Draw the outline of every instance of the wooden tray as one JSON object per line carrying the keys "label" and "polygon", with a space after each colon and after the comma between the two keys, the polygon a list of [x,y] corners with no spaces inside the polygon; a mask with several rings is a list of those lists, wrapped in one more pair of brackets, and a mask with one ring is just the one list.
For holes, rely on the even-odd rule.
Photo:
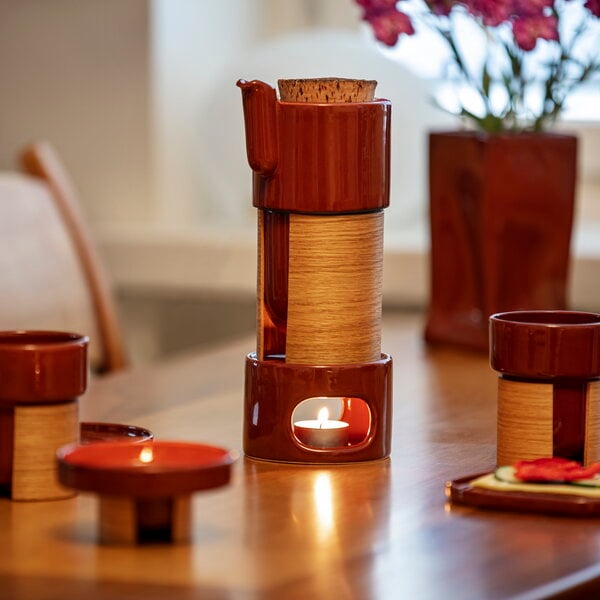
{"label": "wooden tray", "polygon": [[567,495],[546,493],[512,492],[504,492],[470,486],[470,482],[485,474],[481,473],[450,481],[446,483],[446,494],[450,502],[479,508],[521,512],[528,512],[566,516],[589,517],[600,516],[600,498],[592,498],[574,495]]}

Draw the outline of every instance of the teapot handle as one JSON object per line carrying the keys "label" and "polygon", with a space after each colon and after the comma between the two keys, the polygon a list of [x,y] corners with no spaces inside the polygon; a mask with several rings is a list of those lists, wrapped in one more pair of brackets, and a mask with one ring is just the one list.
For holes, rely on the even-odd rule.
{"label": "teapot handle", "polygon": [[277,139],[276,106],[277,101],[275,89],[266,83],[257,80],[249,81],[241,79],[236,84],[241,88],[242,93],[246,139],[247,156],[249,164],[253,171],[262,175],[267,176],[273,172],[277,165]]}

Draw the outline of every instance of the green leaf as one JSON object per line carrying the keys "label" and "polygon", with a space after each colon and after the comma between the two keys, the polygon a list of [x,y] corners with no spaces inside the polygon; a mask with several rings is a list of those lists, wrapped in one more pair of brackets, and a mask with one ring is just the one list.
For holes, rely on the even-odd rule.
{"label": "green leaf", "polygon": [[483,68],[482,77],[482,90],[484,95],[489,98],[491,79],[489,72],[487,68],[487,64],[484,64]]}
{"label": "green leaf", "polygon": [[504,131],[505,125],[502,118],[492,114],[487,114],[481,121],[482,129],[488,132],[493,133],[498,133]]}

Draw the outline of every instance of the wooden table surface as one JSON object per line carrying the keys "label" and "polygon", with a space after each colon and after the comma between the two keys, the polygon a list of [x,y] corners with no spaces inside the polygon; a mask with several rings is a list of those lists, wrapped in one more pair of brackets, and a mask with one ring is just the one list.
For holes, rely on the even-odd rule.
{"label": "wooden table surface", "polygon": [[[95,543],[96,505],[93,495],[53,502],[21,503],[0,499],[0,598],[145,598],[327,598],[488,599],[512,597],[600,597],[591,590],[600,589],[600,521],[482,511],[445,504],[444,481],[488,469],[494,464],[496,378],[484,356],[425,347],[421,339],[422,316],[391,314],[384,319],[383,350],[394,356],[394,435],[391,460],[345,466],[298,466],[239,458],[230,487],[194,495],[193,544],[176,546],[109,547]],[[253,338],[244,338],[204,353],[190,354],[94,381],[81,404],[83,419],[135,424],[151,428],[159,439],[197,440],[240,450],[244,355],[254,347]]]}

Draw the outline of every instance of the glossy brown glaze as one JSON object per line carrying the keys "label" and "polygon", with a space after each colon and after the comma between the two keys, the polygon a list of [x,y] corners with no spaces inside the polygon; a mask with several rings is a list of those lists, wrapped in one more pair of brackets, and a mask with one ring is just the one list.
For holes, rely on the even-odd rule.
{"label": "glossy brown glaze", "polygon": [[344,398],[342,414],[339,419],[349,424],[348,438],[349,444],[357,444],[366,439],[371,427],[371,412],[368,405],[361,398],[355,398],[348,397]]}
{"label": "glossy brown glaze", "polygon": [[87,358],[88,337],[73,333],[46,331],[18,331],[14,332],[0,332],[0,405],[11,406],[17,404],[37,404],[59,402],[79,397],[86,389],[88,367]]}
{"label": "glossy brown glaze", "polygon": [[260,239],[259,264],[260,279],[258,295],[258,310],[262,312],[258,319],[258,327],[262,329],[259,333],[259,351],[262,355],[285,354],[286,340],[288,297],[289,232],[289,213],[261,210],[261,219],[259,233]]}
{"label": "glossy brown glaze", "polygon": [[455,503],[485,509],[519,512],[582,517],[600,517],[600,499],[573,495],[551,494],[520,492],[505,492],[470,486],[470,482],[485,473],[477,475],[472,475],[446,483],[446,495]]}
{"label": "glossy brown glaze", "polygon": [[14,435],[14,407],[9,407],[0,406],[0,496],[4,496],[9,494],[12,480],[12,468]]}
{"label": "glossy brown glaze", "polygon": [[[280,359],[269,358],[261,362],[251,353],[246,359],[246,377],[244,415],[244,451],[251,457],[277,461],[317,463],[321,462],[340,463],[381,459],[389,456],[391,448],[392,404],[392,359],[384,354],[378,362],[329,366],[288,364]],[[343,420],[349,423],[353,438],[364,441],[352,446],[327,449],[309,448],[299,443],[293,433],[292,415],[297,405],[308,398],[321,397],[353,397],[363,399],[368,407],[370,419],[365,419],[364,411],[345,410]]]}
{"label": "glossy brown glaze", "polygon": [[391,106],[388,100],[376,100],[372,102],[333,103],[282,102],[277,100],[274,88],[263,82],[239,80],[238,86],[242,89],[248,159],[253,171],[253,204],[259,208],[295,212],[320,213],[360,212],[385,208],[389,203],[389,173]]}
{"label": "glossy brown glaze", "polygon": [[489,322],[491,340],[490,349],[490,359],[492,368],[506,375],[531,379],[547,380],[552,379],[586,379],[600,377],[600,314],[575,311],[514,311],[495,314],[490,317]]}
{"label": "glossy brown glaze", "polygon": [[240,80],[236,83],[242,92],[245,125],[247,133],[246,140],[247,157],[250,166],[257,176],[267,177],[272,174],[276,167],[278,158],[277,139],[277,128],[276,107],[277,101],[275,89],[267,84],[256,80],[250,81]]}
{"label": "glossy brown glaze", "polygon": [[552,405],[553,413],[553,456],[557,456],[575,460],[581,463],[585,461],[586,402],[587,392],[587,382],[583,381],[559,381],[553,383],[553,401]]}
{"label": "glossy brown glaze", "polygon": [[121,441],[127,441],[131,443],[140,443],[150,441],[154,439],[153,433],[147,429],[132,425],[98,422],[82,422],[80,425],[80,443],[116,442]]}
{"label": "glossy brown glaze", "polygon": [[430,303],[425,337],[431,343],[448,343],[483,351],[488,351],[488,316],[499,311],[534,309],[565,309],[570,245],[573,215],[576,165],[576,137],[551,134],[488,135],[473,132],[431,133],[429,140],[430,222],[431,232]]}

